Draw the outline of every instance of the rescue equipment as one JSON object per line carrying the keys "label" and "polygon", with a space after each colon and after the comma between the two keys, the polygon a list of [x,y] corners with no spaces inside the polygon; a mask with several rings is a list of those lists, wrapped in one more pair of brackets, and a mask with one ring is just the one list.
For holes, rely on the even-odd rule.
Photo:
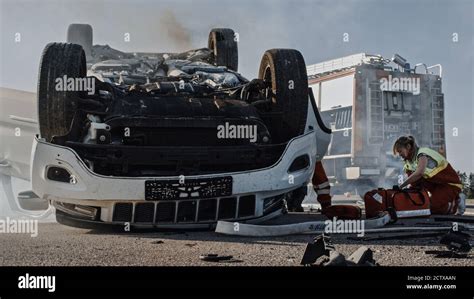
{"label": "rescue equipment", "polygon": [[430,206],[430,198],[426,190],[422,189],[405,189],[397,190],[381,188],[367,192],[364,196],[366,218],[370,218],[375,216],[382,211],[386,211],[387,209],[392,208],[395,210],[397,218],[426,217],[431,215]]}

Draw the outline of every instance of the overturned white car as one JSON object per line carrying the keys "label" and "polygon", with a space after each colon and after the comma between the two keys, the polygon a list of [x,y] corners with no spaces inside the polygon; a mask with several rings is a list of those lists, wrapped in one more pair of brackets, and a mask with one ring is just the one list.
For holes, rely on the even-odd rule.
{"label": "overturned white car", "polygon": [[[92,29],[89,25],[73,24],[68,28],[68,43],[51,43],[46,46],[41,60],[37,95],[39,135],[35,136],[31,157],[31,178],[33,191],[38,198],[48,201],[55,207],[57,221],[70,226],[92,227],[111,225],[151,228],[212,228],[218,220],[257,222],[279,215],[292,200],[300,200],[305,194],[317,160],[322,159],[330,139],[330,130],[324,127],[308,85],[305,62],[300,52],[290,49],[266,50],[261,61],[258,78],[250,81],[237,72],[238,60],[237,42],[231,29],[213,29],[209,34],[208,47],[181,53],[125,53],[106,46],[92,45]],[[13,160],[3,155],[0,159],[11,165]]]}

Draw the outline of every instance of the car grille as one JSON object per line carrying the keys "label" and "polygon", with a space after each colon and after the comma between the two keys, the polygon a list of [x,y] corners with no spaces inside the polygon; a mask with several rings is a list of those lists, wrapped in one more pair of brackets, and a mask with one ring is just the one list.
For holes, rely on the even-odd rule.
{"label": "car grille", "polygon": [[256,212],[256,203],[254,194],[245,196],[208,199],[188,200],[165,201],[129,203],[117,203],[114,205],[113,222],[124,222],[149,224],[182,223],[197,223],[214,222],[219,220],[245,218],[254,216]]}
{"label": "car grille", "polygon": [[274,197],[265,198],[263,204],[264,214],[269,214],[280,209],[284,208],[285,204],[284,199],[285,198],[285,194],[280,194],[282,195],[272,196]]}
{"label": "car grille", "polygon": [[156,222],[166,223],[169,222],[174,222],[175,218],[176,208],[176,202],[165,202],[161,203],[157,203],[156,208]]}
{"label": "car grille", "polygon": [[114,208],[113,221],[116,222],[130,222],[131,220],[133,209],[133,204],[131,203],[117,203]]}
{"label": "car grille", "polygon": [[239,201],[238,218],[246,217],[254,215],[255,211],[255,200],[254,196],[242,196],[244,197],[240,197]]}
{"label": "car grille", "polygon": [[135,211],[134,215],[135,215],[134,221],[138,223],[153,223],[154,221],[154,210],[155,208],[153,203],[142,203],[140,204],[136,204],[135,207]]}

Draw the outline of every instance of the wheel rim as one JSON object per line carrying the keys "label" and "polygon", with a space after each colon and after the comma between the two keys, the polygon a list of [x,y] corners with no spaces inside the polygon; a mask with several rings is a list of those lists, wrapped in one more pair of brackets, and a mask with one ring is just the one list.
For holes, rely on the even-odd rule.
{"label": "wheel rim", "polygon": [[[267,88],[267,98],[270,96],[272,102],[273,104],[277,104],[276,97],[276,90],[273,89],[273,79],[270,65],[268,64],[267,64],[264,71],[263,78],[264,81],[269,84],[270,87]],[[269,95],[268,95],[268,91],[271,91],[270,95]]]}

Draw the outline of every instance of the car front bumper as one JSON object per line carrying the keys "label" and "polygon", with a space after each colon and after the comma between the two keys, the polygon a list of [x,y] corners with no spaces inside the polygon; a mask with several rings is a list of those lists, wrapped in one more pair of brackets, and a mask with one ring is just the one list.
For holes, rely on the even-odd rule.
{"label": "car front bumper", "polygon": [[[284,199],[294,190],[305,187],[311,178],[316,160],[316,137],[314,131],[310,131],[289,141],[280,159],[272,166],[261,169],[229,173],[221,173],[213,175],[201,175],[185,177],[188,179],[218,178],[226,176],[232,177],[232,195],[219,198],[164,200],[145,200],[145,180],[180,180],[177,176],[162,177],[118,177],[98,175],[90,170],[73,149],[46,142],[42,139],[35,138],[32,151],[31,174],[33,191],[41,198],[48,200],[61,212],[61,216],[93,223],[124,224],[139,227],[174,228],[204,228],[214,224],[219,220],[257,222],[276,216],[284,206]],[[69,182],[55,181],[47,178],[47,171],[51,166],[66,169],[74,179]],[[290,165],[299,157],[307,154],[309,158],[307,166],[293,172],[289,172]]]}

